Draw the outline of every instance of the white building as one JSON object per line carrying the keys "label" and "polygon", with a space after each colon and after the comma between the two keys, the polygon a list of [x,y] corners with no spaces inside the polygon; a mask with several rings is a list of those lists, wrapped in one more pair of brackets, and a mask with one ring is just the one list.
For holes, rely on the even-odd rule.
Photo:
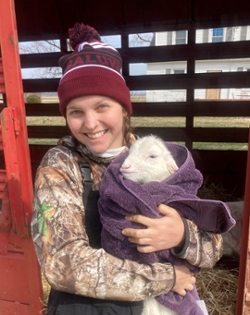
{"label": "white building", "polygon": [[[213,29],[201,29],[196,31],[196,44],[232,41],[250,41],[250,26],[244,26],[242,27],[219,28]],[[207,60],[200,60],[195,62],[195,73],[220,72],[250,71],[250,58],[245,58],[243,59],[229,59]],[[222,99],[250,99],[250,86],[249,88],[235,89],[203,89],[195,90],[195,100],[211,99],[215,100]],[[176,61],[172,62],[151,63],[147,64],[147,75],[156,74],[185,74],[187,71],[187,61]],[[146,92],[148,102],[163,102],[186,101],[186,90],[155,90]],[[155,46],[170,45],[187,44],[187,31],[182,31],[160,32],[154,34],[154,42]]]}

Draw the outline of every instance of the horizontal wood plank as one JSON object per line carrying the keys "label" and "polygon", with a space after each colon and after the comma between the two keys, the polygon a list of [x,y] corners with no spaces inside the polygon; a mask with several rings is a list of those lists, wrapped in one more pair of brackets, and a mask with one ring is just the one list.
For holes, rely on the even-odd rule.
{"label": "horizontal wood plank", "polygon": [[[165,117],[172,116],[176,117],[189,116],[206,116],[229,117],[234,116],[239,117],[250,116],[250,101],[233,100],[235,101],[195,101],[191,103],[181,102],[146,102],[138,103],[140,102],[133,103],[133,116],[138,116],[155,117],[160,116]],[[61,116],[58,103],[36,103],[34,104],[25,104],[27,116]],[[0,110],[5,107],[0,105]]]}
{"label": "horizontal wood plank", "polygon": [[[159,136],[165,140],[172,141],[213,142],[248,143],[248,128],[177,128],[173,127],[169,128],[163,127],[139,127],[135,129],[135,133],[141,136],[149,134],[154,134]],[[69,134],[68,126],[28,126],[28,134],[29,138],[43,138],[47,139],[54,138],[59,139],[59,138]]]}
{"label": "horizontal wood plank", "polygon": [[61,57],[66,54],[62,52],[55,52],[51,53],[43,53],[25,54],[21,54],[20,57],[21,68],[31,68],[50,67],[59,67],[58,62],[60,57]]}
{"label": "horizontal wood plank", "polygon": [[241,42],[232,42],[210,43],[182,45],[151,46],[149,47],[135,47],[122,49],[120,52],[122,56],[124,63],[151,63],[158,62],[179,61],[183,61],[191,59],[196,60],[230,59],[239,58],[249,58],[250,45],[249,41]]}
{"label": "horizontal wood plank", "polygon": [[61,114],[59,110],[59,104],[57,103],[37,103],[33,104],[25,104],[26,111],[26,115],[29,116],[61,116]]}
{"label": "horizontal wood plank", "polygon": [[157,90],[161,89],[165,90],[170,89],[192,89],[190,90],[196,89],[227,88],[250,88],[250,72],[222,72],[220,73],[210,73],[188,74],[162,75],[139,76],[133,77],[125,77],[127,84],[131,90]]}
{"label": "horizontal wood plank", "polygon": [[167,141],[204,142],[218,142],[241,143],[248,143],[248,128],[176,128],[172,127],[172,128],[141,127],[139,128],[135,128],[135,133],[139,135],[139,136],[143,136],[149,134],[155,134]]}
{"label": "horizontal wood plank", "polygon": [[[193,60],[231,59],[238,58],[249,58],[250,45],[250,41],[244,41],[240,42],[232,42],[210,43],[187,45],[173,45],[161,46],[139,47],[135,47],[118,49],[122,57],[124,64],[129,63],[151,63],[156,62],[179,61],[184,61],[190,59],[191,56]],[[62,52],[54,52],[52,53],[26,54],[20,55],[21,67],[25,68],[56,67],[58,67],[58,62],[60,57],[66,54]]]}
{"label": "horizontal wood plank", "polygon": [[[222,72],[220,73],[210,73],[188,74],[163,75],[135,76],[124,76],[130,90],[157,90],[161,89],[165,90],[170,89],[193,89],[226,88],[250,88],[250,72]],[[56,92],[58,87],[59,79],[24,79],[23,84],[24,92]]]}
{"label": "horizontal wood plank", "polygon": [[250,101],[196,101],[191,103],[181,102],[164,102],[154,103],[150,102],[144,103],[133,103],[133,116],[140,116],[155,117],[159,116],[164,117],[185,117],[206,116],[229,117],[233,116],[238,117],[243,116],[250,117]]}

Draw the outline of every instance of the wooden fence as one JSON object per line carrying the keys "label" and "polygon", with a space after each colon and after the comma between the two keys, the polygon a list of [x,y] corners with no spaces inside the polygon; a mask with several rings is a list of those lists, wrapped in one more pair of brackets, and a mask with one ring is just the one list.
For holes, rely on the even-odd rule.
{"label": "wooden fence", "polygon": [[[203,174],[206,182],[221,185],[236,195],[242,195],[244,191],[247,154],[247,150],[240,151],[232,150],[200,150],[194,149],[194,142],[237,143],[248,144],[248,127],[240,128],[234,126],[206,128],[193,126],[195,117],[250,117],[250,101],[234,100],[195,100],[195,89],[250,88],[250,71],[240,72],[195,73],[195,62],[200,60],[250,58],[250,41],[228,42],[196,44],[195,39],[196,30],[200,28],[208,28],[212,25],[190,23],[185,24],[151,27],[147,27],[147,31],[152,32],[182,30],[186,30],[188,35],[188,43],[183,45],[136,47],[129,47],[129,34],[142,31],[142,29],[125,29],[121,35],[121,46],[119,50],[123,59],[123,75],[131,91],[163,90],[170,90],[181,89],[186,91],[186,100],[181,102],[133,102],[134,116],[139,117],[185,117],[185,127],[136,127],[135,132],[140,135],[144,135],[150,133],[158,135],[167,141],[174,141],[183,142],[191,150],[197,166]],[[135,76],[129,75],[129,65],[135,63],[151,63],[169,61],[187,61],[187,70],[185,74],[145,75]],[[57,67],[59,57],[67,52],[67,34],[60,35],[61,52],[21,55],[21,68]],[[24,93],[56,92],[59,79],[25,79],[23,83]],[[66,126],[47,126],[28,126],[28,132],[29,138],[59,138],[69,133]],[[26,111],[27,117],[36,116],[59,116],[58,104],[40,103],[42,104],[26,104]],[[30,145],[33,176],[42,157],[50,145]],[[229,27],[234,25],[225,23],[223,24],[213,25],[213,27]],[[99,29],[101,35],[108,35],[107,31],[103,34]],[[247,22],[242,21],[242,25],[246,24]],[[113,30],[109,35],[114,35]]]}

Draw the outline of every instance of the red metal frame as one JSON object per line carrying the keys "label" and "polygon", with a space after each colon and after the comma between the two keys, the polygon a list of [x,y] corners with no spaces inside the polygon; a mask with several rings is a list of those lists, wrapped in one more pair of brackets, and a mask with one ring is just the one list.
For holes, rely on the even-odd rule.
{"label": "red metal frame", "polygon": [[241,242],[240,263],[239,273],[238,288],[238,292],[236,310],[236,315],[250,315],[250,233],[249,229],[250,211],[250,129],[249,132],[249,138],[248,149],[247,166],[245,187],[244,206],[244,210],[242,220],[242,231]]}
{"label": "red metal frame", "polygon": [[0,93],[5,93],[7,102],[7,106],[1,113],[1,124],[0,149],[4,151],[5,164],[6,170],[0,170],[0,193],[1,205],[0,228],[0,283],[0,314],[35,315],[42,314],[42,289],[39,264],[36,257],[32,240],[30,234],[30,226],[33,209],[32,205],[33,199],[33,190],[26,121],[18,44],[18,40],[14,4],[14,0],[0,0],[0,47],[1,51],[0,70]]}

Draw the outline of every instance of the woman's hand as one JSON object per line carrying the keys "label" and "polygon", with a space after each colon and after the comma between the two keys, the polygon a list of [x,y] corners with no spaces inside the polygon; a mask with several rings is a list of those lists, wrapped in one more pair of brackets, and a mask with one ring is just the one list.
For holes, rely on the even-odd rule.
{"label": "woman's hand", "polygon": [[174,286],[172,289],[172,290],[180,295],[184,296],[186,295],[186,291],[192,290],[196,281],[196,278],[195,278],[193,273],[186,267],[182,266],[174,266],[176,278],[176,281]]}
{"label": "woman's hand", "polygon": [[129,221],[139,223],[147,227],[146,229],[139,229],[127,228],[122,231],[122,235],[128,236],[128,240],[133,243],[138,244],[137,248],[139,252],[145,253],[149,253],[161,250],[169,249],[175,247],[182,247],[184,240],[185,232],[185,228],[182,219],[176,210],[166,205],[162,204],[158,207],[159,212],[163,215],[163,217],[154,219],[146,217],[142,215],[134,215],[125,218]]}

